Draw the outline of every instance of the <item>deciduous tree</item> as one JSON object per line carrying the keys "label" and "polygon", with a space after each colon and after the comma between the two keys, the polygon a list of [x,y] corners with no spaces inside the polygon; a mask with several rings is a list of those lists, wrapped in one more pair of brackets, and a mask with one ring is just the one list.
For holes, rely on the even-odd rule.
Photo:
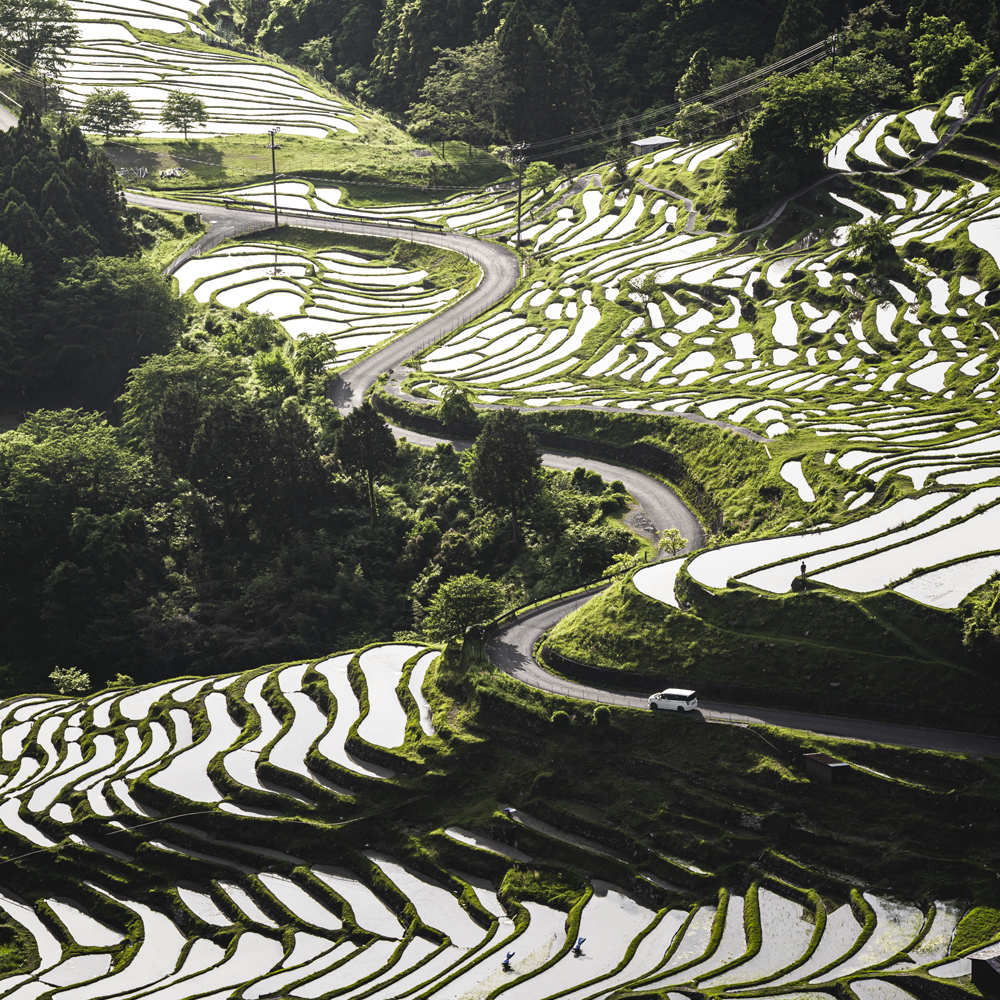
{"label": "deciduous tree", "polygon": [[774,75],[768,81],[759,111],[751,120],[740,144],[723,159],[722,180],[726,204],[735,207],[741,218],[747,218],[779,197],[792,191],[822,168],[822,150],[828,134],[836,123],[849,97],[850,87],[844,79],[821,68],[814,67],[791,78]]}
{"label": "deciduous tree", "polygon": [[411,131],[427,141],[443,143],[448,138],[461,139],[471,145],[475,143],[494,143],[504,135],[504,121],[515,92],[514,85],[504,70],[496,43],[489,40],[458,49],[441,49],[422,87],[418,101],[410,107]]}
{"label": "deciduous tree", "polygon": [[45,296],[34,321],[44,344],[38,363],[50,376],[63,384],[80,380],[84,375],[94,391],[119,392],[129,372],[150,355],[168,352],[178,340],[187,311],[163,277],[143,261],[109,257],[77,262]]}
{"label": "deciduous tree", "polygon": [[968,88],[981,80],[994,67],[988,47],[972,38],[964,21],[954,25],[947,16],[936,17],[925,14],[920,26],[920,35],[911,42],[912,68],[915,95],[922,100],[934,100],[956,87]]}
{"label": "deciduous tree", "polygon": [[469,627],[489,622],[504,610],[505,596],[502,586],[498,583],[473,573],[469,573],[449,579],[442,584],[429,602],[423,624],[425,634],[434,640],[445,641],[461,639]]}
{"label": "deciduous tree", "polygon": [[161,124],[168,128],[182,131],[186,143],[189,130],[196,125],[204,126],[208,120],[208,113],[204,102],[193,94],[178,90],[174,90],[169,93],[163,107],[160,119]]}
{"label": "deciduous tree", "polygon": [[82,110],[82,118],[85,130],[103,135],[107,141],[113,136],[124,136],[133,133],[140,118],[127,94],[123,91],[109,88],[97,88],[85,100]]}
{"label": "deciduous tree", "polygon": [[547,188],[558,176],[555,167],[545,161],[534,161],[527,166],[524,173],[524,186],[531,187]]}
{"label": "deciduous tree", "polygon": [[689,141],[697,138],[712,131],[720,117],[720,113],[701,102],[695,101],[682,105],[670,128],[670,133],[683,141]]}
{"label": "deciduous tree", "polygon": [[89,673],[83,671],[76,667],[57,667],[49,674],[49,678],[58,694],[63,695],[74,695],[83,693],[89,690],[91,685]]}
{"label": "deciduous tree", "polygon": [[866,222],[856,223],[850,226],[847,239],[847,247],[859,260],[877,267],[893,250],[891,239],[894,231],[892,227],[879,218],[872,217]]}
{"label": "deciduous tree", "polygon": [[476,441],[475,452],[469,471],[470,487],[483,505],[505,509],[511,514],[514,543],[516,548],[519,537],[519,515],[541,489],[541,459],[536,439],[528,430],[523,416],[514,409],[505,407],[491,413]]}
{"label": "deciduous tree", "polygon": [[79,39],[79,31],[74,25],[76,15],[72,5],[64,0],[4,0],[0,5],[0,47],[19,62],[30,68],[38,67],[49,72],[54,72],[65,62],[68,51]]}
{"label": "deciduous tree", "polygon": [[677,555],[688,543],[688,539],[684,538],[676,527],[665,528],[660,534],[658,545],[672,556]]}
{"label": "deciduous tree", "polygon": [[376,411],[370,402],[366,401],[345,418],[338,433],[337,458],[348,471],[366,476],[370,509],[373,517],[377,516],[374,482],[378,476],[390,470],[395,462],[397,450],[396,443],[391,431],[383,417]]}
{"label": "deciduous tree", "polygon": [[335,362],[337,355],[336,342],[331,334],[320,333],[302,337],[295,342],[295,351],[292,361],[293,368],[300,377],[308,380],[323,377],[327,368]]}
{"label": "deciduous tree", "polygon": [[452,426],[456,424],[466,424],[476,422],[476,412],[465,391],[459,386],[452,382],[445,390],[440,404],[437,411],[438,416],[446,426]]}

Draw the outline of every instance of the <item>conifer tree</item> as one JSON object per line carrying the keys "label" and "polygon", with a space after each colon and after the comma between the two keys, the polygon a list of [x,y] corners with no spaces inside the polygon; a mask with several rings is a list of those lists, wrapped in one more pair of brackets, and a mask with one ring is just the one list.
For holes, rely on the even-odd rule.
{"label": "conifer tree", "polygon": [[531,141],[550,133],[552,116],[549,79],[550,47],[548,40],[533,24],[520,0],[516,0],[497,33],[497,42],[504,68],[515,88],[506,125],[512,141]]}
{"label": "conifer tree", "polygon": [[513,408],[502,408],[492,412],[476,441],[474,459],[469,471],[470,484],[474,494],[487,506],[506,508],[511,514],[515,549],[518,545],[519,529],[519,515],[541,489],[541,460],[537,441],[527,428],[525,418]]}
{"label": "conifer tree", "polygon": [[696,96],[703,93],[711,88],[711,62],[707,49],[703,47],[695,51],[690,59],[688,67],[675,88],[675,100],[683,103],[690,101]]}
{"label": "conifer tree", "polygon": [[397,450],[395,440],[386,422],[368,400],[345,418],[340,428],[337,446],[337,456],[343,466],[351,472],[365,475],[370,507],[373,519],[377,514],[374,486],[375,478],[391,469],[396,459]]}
{"label": "conifer tree", "polygon": [[587,128],[594,123],[596,115],[593,80],[589,60],[589,51],[584,38],[576,8],[571,3],[565,7],[553,37],[553,51],[550,84],[553,101],[553,127],[556,134],[563,135]]}
{"label": "conifer tree", "polygon": [[820,11],[811,0],[789,0],[776,34],[774,47],[770,56],[772,62],[783,59],[819,40],[822,36],[825,30]]}

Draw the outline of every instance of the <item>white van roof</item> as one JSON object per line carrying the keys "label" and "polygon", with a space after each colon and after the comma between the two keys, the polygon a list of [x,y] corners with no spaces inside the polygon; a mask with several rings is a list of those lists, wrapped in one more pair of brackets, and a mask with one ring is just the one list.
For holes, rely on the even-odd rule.
{"label": "white van roof", "polygon": [[665,696],[670,695],[686,698],[689,698],[695,695],[695,691],[690,689],[668,688],[661,693]]}

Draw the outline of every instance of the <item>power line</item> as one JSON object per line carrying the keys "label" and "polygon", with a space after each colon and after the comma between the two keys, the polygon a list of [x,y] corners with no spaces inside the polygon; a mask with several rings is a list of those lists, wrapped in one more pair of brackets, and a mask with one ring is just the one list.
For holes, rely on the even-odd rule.
{"label": "power line", "polygon": [[[738,85],[779,72],[786,76],[789,71],[794,71],[803,67],[796,64],[808,57],[815,55],[819,58],[825,57],[827,40],[824,39],[791,55],[729,82],[710,89],[692,98],[692,100],[704,103],[704,99],[723,94]],[[619,124],[632,125],[642,122],[648,122],[652,119],[662,119],[666,116],[679,110],[682,102],[675,102],[649,111],[577,132],[529,143],[532,148],[544,147],[561,143],[568,140],[577,140],[594,135],[604,135],[617,129]],[[817,59],[811,59],[809,64]]]}

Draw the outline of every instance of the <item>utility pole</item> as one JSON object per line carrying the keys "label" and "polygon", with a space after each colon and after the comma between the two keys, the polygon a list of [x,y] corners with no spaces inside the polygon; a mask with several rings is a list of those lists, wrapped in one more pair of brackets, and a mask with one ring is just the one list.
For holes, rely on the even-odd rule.
{"label": "utility pole", "polygon": [[518,166],[518,188],[517,211],[516,238],[516,245],[520,248],[521,240],[521,221],[522,199],[522,184],[523,168],[526,158],[523,154],[527,147],[527,143],[519,143],[514,146],[513,150],[516,154],[514,159]]}
{"label": "utility pole", "polygon": [[272,154],[272,185],[274,205],[274,228],[275,232],[279,228],[276,180],[276,169],[275,152],[280,146],[276,144],[275,139],[276,134],[280,131],[280,127],[274,127],[268,130],[268,134],[270,138],[269,147]]}
{"label": "utility pole", "polygon": [[836,75],[836,61],[838,37],[836,33],[832,35],[832,44],[831,48],[832,60],[832,74]]}

